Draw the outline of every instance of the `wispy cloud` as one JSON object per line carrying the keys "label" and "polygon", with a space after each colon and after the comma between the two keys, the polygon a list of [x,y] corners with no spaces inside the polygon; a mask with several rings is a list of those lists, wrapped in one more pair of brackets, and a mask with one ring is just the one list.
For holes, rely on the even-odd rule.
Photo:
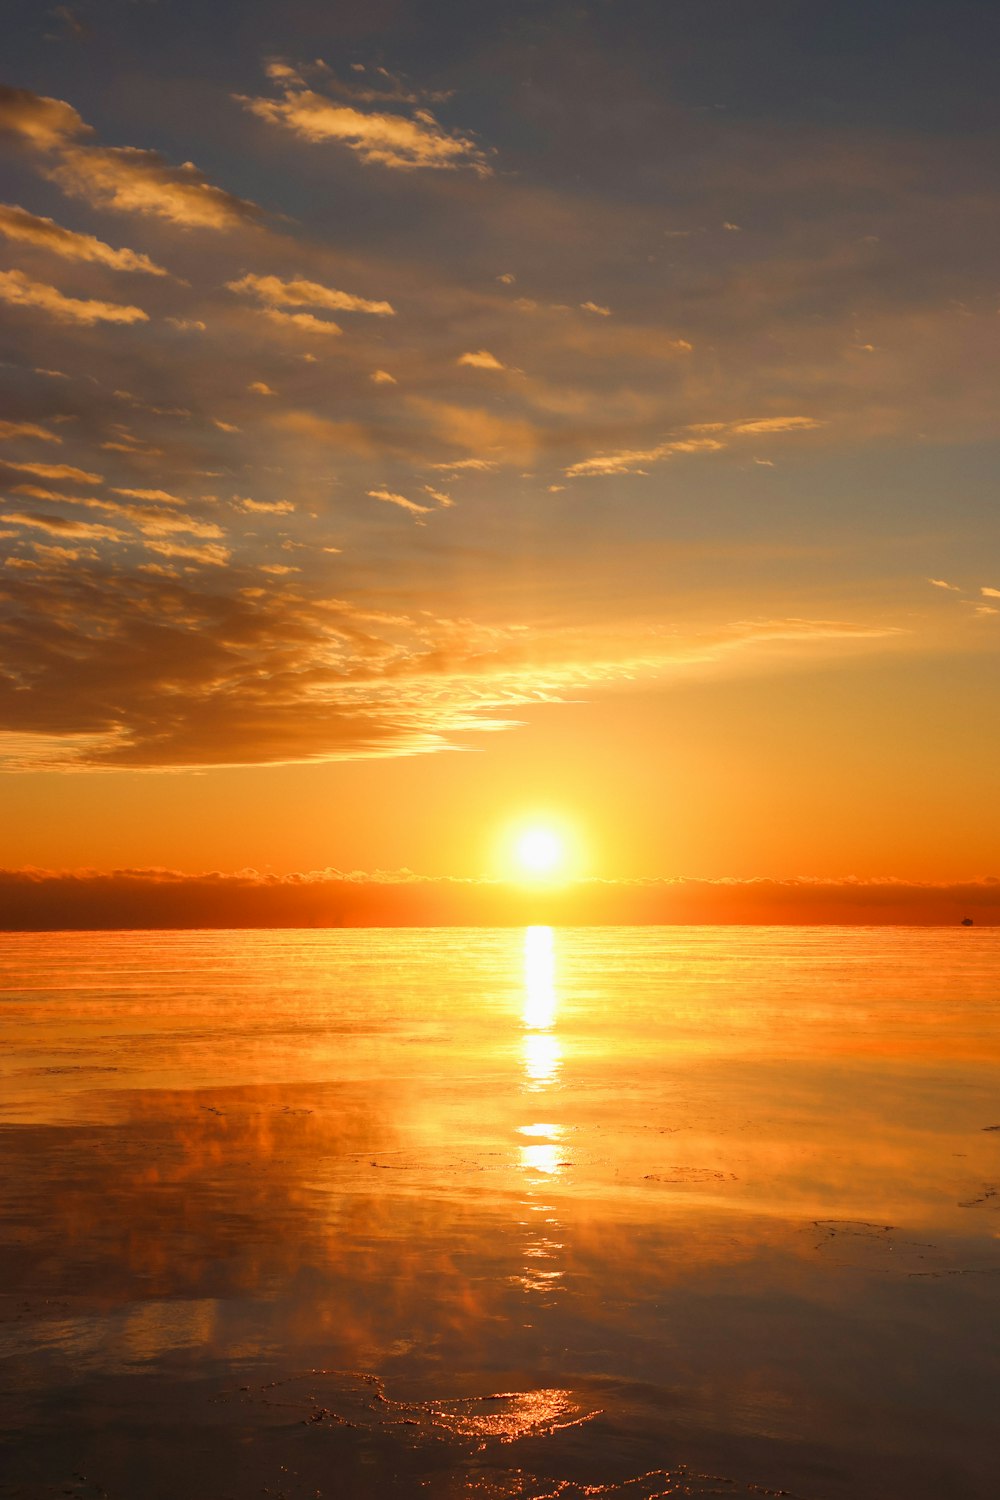
{"label": "wispy cloud", "polygon": [[652,447],[640,449],[625,449],[598,454],[588,459],[578,461],[565,469],[566,475],[571,478],[645,474],[647,465],[660,462],[677,455],[719,451],[726,447],[731,437],[750,435],[777,435],[815,430],[825,425],[820,420],[804,416],[785,416],[728,422],[712,422],[696,424],[686,429],[690,436],[679,435]]}
{"label": "wispy cloud", "polygon": [[133,147],[91,147],[75,146],[64,149],[58,161],[45,172],[68,194],[103,209],[162,218],[184,229],[236,230],[259,221],[262,211],[254,204],[213,185],[190,161],[175,168],[157,152]]}
{"label": "wispy cloud", "polygon": [[271,307],[258,309],[260,315],[272,323],[290,330],[293,329],[312,334],[335,336],[342,333],[342,328],[332,320],[320,318],[313,314],[304,312],[292,313]]}
{"label": "wispy cloud", "polygon": [[646,449],[630,449],[596,455],[590,459],[578,461],[565,469],[566,476],[573,478],[636,474],[641,475],[646,473],[646,465],[659,462],[675,455],[717,451],[723,448],[724,444],[716,438],[703,438],[671,440]]}
{"label": "wispy cloud", "polygon": [[125,534],[120,530],[103,524],[82,521],[78,519],[40,513],[5,512],[3,518],[4,524],[41,530],[55,536],[68,536],[91,539],[121,540]]}
{"label": "wispy cloud", "polygon": [[269,307],[284,307],[311,306],[337,311],[359,312],[379,316],[392,316],[395,310],[389,302],[370,300],[305,279],[284,280],[274,275],[257,275],[249,273],[240,278],[226,283],[228,289],[236,293],[250,296]]}
{"label": "wispy cloud", "polygon": [[427,506],[411,500],[403,495],[384,488],[367,490],[369,497],[397,506],[417,516],[423,516],[431,513],[432,507]]}
{"label": "wispy cloud", "polygon": [[232,555],[230,549],[219,544],[210,543],[200,547],[191,546],[171,541],[159,541],[148,539],[143,542],[146,549],[162,556],[187,560],[198,564],[224,568],[229,562]]}
{"label": "wispy cloud", "polygon": [[63,480],[75,483],[90,484],[100,484],[104,477],[68,464],[51,464],[32,462],[16,462],[5,458],[1,464],[5,468],[31,474],[37,477],[56,481]]}
{"label": "wispy cloud", "polygon": [[182,505],[184,501],[169,492],[160,489],[150,488],[113,488],[113,493],[124,497],[173,505]]}
{"label": "wispy cloud", "polygon": [[166,276],[168,272],[145,255],[127,248],[115,249],[95,237],[66,229],[51,219],[35,215],[16,205],[0,204],[0,233],[9,239],[27,243],[70,260],[96,263],[116,270]]}
{"label": "wispy cloud", "polygon": [[480,369],[502,371],[507,367],[491,353],[485,349],[461,354],[456,363],[460,366],[465,366]]}
{"label": "wispy cloud", "polygon": [[33,280],[20,270],[0,272],[0,299],[16,306],[37,309],[59,322],[89,326],[99,322],[115,323],[128,325],[148,321],[148,314],[138,307],[99,300],[68,297],[52,286]]}
{"label": "wispy cloud", "polygon": [[422,105],[405,106],[401,100],[398,110],[361,109],[356,102],[343,103],[286,79],[283,97],[276,99],[236,96],[243,105],[261,119],[285,128],[309,143],[335,141],[356,153],[364,163],[405,171],[421,169],[451,170],[466,169],[485,177],[492,171],[487,152],[469,135],[447,129]]}
{"label": "wispy cloud", "polygon": [[263,514],[288,515],[294,512],[295,508],[294,504],[288,500],[274,501],[257,501],[251,498],[242,498],[235,501],[237,508],[248,514]]}
{"label": "wispy cloud", "polygon": [[58,435],[35,423],[11,421],[0,419],[0,440],[5,440],[23,437],[59,444],[63,441]]}

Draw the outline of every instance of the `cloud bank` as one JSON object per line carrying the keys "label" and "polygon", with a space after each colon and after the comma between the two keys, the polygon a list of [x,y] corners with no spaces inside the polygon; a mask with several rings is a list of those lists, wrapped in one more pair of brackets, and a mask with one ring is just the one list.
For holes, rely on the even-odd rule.
{"label": "cloud bank", "polygon": [[893,925],[958,926],[967,916],[980,926],[1000,925],[1000,878],[945,884],[923,884],[889,880],[827,881],[806,879],[587,881],[549,891],[535,891],[487,880],[431,879],[404,874],[348,874],[332,870],[279,876],[248,872],[192,875],[163,870],[56,872],[28,869],[0,871],[0,930],[305,927],[559,925]]}

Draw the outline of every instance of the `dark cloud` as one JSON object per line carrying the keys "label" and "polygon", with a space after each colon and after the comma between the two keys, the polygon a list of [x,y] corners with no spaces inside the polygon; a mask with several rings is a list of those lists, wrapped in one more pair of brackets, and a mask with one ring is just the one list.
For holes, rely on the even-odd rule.
{"label": "dark cloud", "polygon": [[543,893],[487,880],[425,879],[406,874],[365,875],[326,871],[280,876],[256,873],[188,875],[166,870],[62,873],[28,869],[0,871],[0,929],[13,930],[131,928],[188,928],[487,925],[539,923],[606,924],[709,924],[958,925],[967,915],[982,926],[1000,924],[1000,879],[937,884],[898,881],[714,880],[585,881]]}

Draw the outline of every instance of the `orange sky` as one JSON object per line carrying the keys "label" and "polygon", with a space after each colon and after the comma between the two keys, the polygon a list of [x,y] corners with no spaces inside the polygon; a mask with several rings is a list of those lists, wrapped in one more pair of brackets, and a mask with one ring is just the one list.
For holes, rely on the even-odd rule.
{"label": "orange sky", "polygon": [[1000,842],[1000,528],[995,500],[997,168],[976,12],[960,4],[946,39],[920,5],[906,9],[908,52],[858,4],[792,33],[768,5],[738,34],[667,6],[514,6],[486,17],[445,5],[432,23],[410,2],[347,19],[305,2],[288,6],[278,49],[266,4],[185,9],[183,32],[154,10],[97,2],[82,33],[26,9],[14,29],[0,109],[0,308],[6,351],[0,373],[0,864],[6,868],[416,872],[429,877],[507,876],[503,840],[514,822],[556,820],[573,843],[572,874],[607,879],[850,877],[941,883],[993,876]]}

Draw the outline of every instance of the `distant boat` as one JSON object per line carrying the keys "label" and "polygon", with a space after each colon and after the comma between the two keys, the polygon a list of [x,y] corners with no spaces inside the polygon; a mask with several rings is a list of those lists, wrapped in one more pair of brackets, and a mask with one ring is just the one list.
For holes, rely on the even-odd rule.
{"label": "distant boat", "polygon": [[974,920],[970,917],[966,917],[961,920],[961,925],[965,927],[970,927],[974,925]]}

